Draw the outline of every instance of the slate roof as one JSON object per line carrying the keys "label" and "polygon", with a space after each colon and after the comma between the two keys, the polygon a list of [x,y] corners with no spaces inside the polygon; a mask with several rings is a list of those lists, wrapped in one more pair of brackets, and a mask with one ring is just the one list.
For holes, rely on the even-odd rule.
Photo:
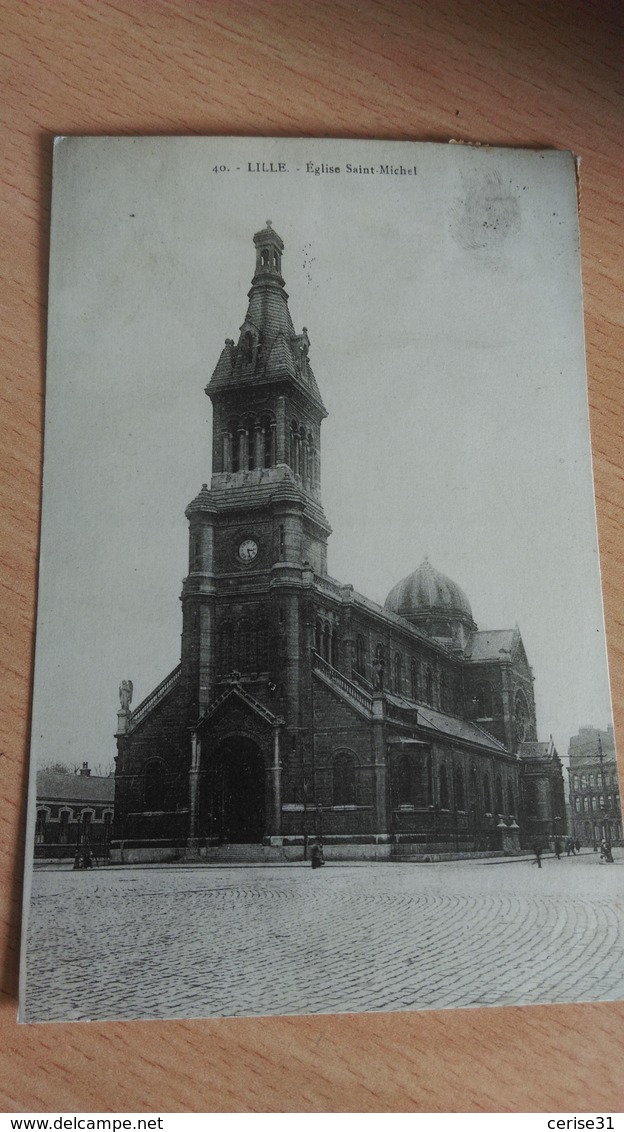
{"label": "slate roof", "polygon": [[496,660],[500,661],[509,659],[511,655],[517,633],[517,629],[509,629],[505,630],[482,630],[475,632],[466,650],[466,658],[476,662]]}
{"label": "slate roof", "polygon": [[[260,383],[281,378],[290,379],[315,402],[324,416],[327,413],[307,354],[309,342],[305,328],[303,336],[296,333],[288,306],[288,298],[280,274],[260,273],[254,277],[248,296],[248,307],[237,344],[227,339],[207,389],[211,393],[233,381]],[[246,364],[243,354],[243,338],[247,331],[253,334],[259,344],[253,369]],[[270,230],[271,237],[283,245],[277,234]],[[255,238],[262,237],[263,233],[257,233]]]}
{"label": "slate roof", "polygon": [[542,742],[532,741],[523,742],[520,746],[519,751],[520,757],[524,760],[541,760],[550,758],[556,753],[552,740]]}
{"label": "slate roof", "polygon": [[76,804],[87,803],[113,804],[115,783],[114,776],[107,777],[91,776],[76,774],[65,774],[44,770],[39,770],[36,777],[37,801],[55,801],[72,802]]}
{"label": "slate roof", "polygon": [[484,729],[472,722],[454,717],[430,707],[393,694],[386,694],[387,701],[403,710],[417,710],[419,725],[438,732],[446,737],[468,742],[487,748],[495,752],[508,754],[506,747]]}

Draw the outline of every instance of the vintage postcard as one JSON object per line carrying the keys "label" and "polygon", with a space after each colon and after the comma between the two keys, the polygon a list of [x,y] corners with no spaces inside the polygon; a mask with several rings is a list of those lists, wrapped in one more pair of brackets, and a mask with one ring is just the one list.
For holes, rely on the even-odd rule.
{"label": "vintage postcard", "polygon": [[610,1000],[623,997],[622,824],[603,625],[586,388],[575,157],[565,152],[359,141],[140,137],[57,139],[54,166],[42,530],[20,1019],[26,1022],[406,1010]]}

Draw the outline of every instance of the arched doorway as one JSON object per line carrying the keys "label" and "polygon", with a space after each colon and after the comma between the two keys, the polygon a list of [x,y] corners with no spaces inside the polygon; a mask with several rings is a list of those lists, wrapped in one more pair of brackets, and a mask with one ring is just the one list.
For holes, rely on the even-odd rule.
{"label": "arched doorway", "polygon": [[212,839],[222,843],[239,844],[261,843],[265,833],[266,779],[264,758],[257,744],[250,739],[240,736],[234,736],[229,738],[219,747],[204,776],[204,809],[206,834]]}

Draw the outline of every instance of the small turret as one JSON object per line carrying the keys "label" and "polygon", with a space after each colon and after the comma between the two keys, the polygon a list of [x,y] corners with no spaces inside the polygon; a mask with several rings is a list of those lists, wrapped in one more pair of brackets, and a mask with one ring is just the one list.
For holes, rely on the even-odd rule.
{"label": "small turret", "polygon": [[253,237],[256,248],[256,269],[253,284],[269,277],[276,278],[280,285],[284,286],[284,281],[281,275],[281,256],[284,249],[284,243],[272,227],[271,220],[266,220],[266,227],[257,233]]}

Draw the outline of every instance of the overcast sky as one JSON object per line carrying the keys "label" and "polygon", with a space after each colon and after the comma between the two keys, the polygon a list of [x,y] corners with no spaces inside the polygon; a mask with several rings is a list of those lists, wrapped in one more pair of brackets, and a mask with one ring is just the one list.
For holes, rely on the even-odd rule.
{"label": "overcast sky", "polygon": [[[393,585],[428,557],[467,592],[479,628],[508,628],[518,622],[535,678],[539,738],[553,735],[561,755],[579,726],[611,721],[600,592],[589,442],[574,168],[570,154],[395,143],[198,139],[63,139],[55,151],[42,545],[33,739],[35,759],[108,767],[114,754],[119,681],[133,679],[135,707],[179,662],[181,618],[179,595],[187,564],[186,506],[211,474],[211,409],[204,391],[226,337],[238,338],[255,261],[252,237],[270,218],[285,244],[283,268],[295,328],[308,327],[310,359],[329,414],[322,431],[322,498],[330,524],[329,573],[382,604]],[[286,172],[249,172],[249,164],[285,162]],[[340,167],[340,173],[308,173],[307,162]],[[386,164],[417,170],[415,175],[378,172]],[[375,168],[375,173],[346,172],[346,164]]]}

